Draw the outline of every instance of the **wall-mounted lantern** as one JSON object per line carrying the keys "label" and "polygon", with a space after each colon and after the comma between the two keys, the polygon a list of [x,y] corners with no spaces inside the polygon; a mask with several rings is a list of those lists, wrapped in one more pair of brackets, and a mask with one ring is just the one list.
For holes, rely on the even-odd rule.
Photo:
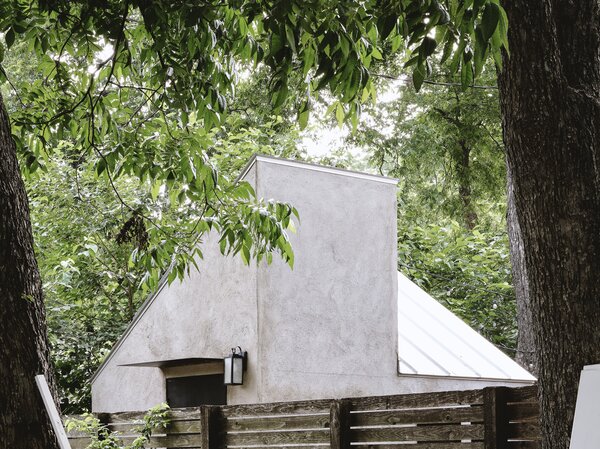
{"label": "wall-mounted lantern", "polygon": [[224,358],[224,385],[243,385],[243,374],[246,368],[247,362],[247,352],[242,350],[239,346],[231,349],[231,354],[225,357]]}

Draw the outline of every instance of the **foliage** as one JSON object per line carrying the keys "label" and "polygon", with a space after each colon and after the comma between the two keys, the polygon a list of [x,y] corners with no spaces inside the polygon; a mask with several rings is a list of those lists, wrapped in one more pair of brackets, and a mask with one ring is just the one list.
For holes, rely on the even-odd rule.
{"label": "foliage", "polygon": [[[91,164],[77,164],[69,157],[71,146],[63,142],[62,156],[57,149],[53,158],[46,164],[45,169],[30,175],[27,181],[37,254],[43,281],[51,347],[65,413],[80,413],[90,409],[91,401],[88,381],[133,316],[139,305],[149,290],[152,277],[161,274],[149,269],[134,258],[148,233],[139,217],[123,206],[121,200],[140,209],[152,211],[153,223],[163,229],[173,229],[185,221],[188,208],[180,212],[170,210],[168,196],[160,193],[155,201],[132,177],[122,176],[114,182],[114,186],[105,177],[98,177]],[[265,123],[261,129],[237,129],[233,116],[226,132],[219,128],[213,129],[215,143],[213,158],[225,173],[236,175],[251,153],[259,150],[266,154],[280,154],[283,150],[267,143],[277,124]],[[116,197],[114,187],[121,198]],[[199,269],[203,269],[199,260]]]}
{"label": "foliage", "polygon": [[[172,67],[164,68],[161,54],[145,52],[151,38],[157,39],[161,32],[152,27],[152,11],[130,11],[128,2],[94,13],[72,2],[35,5],[25,2],[0,5],[17,16],[17,22],[4,22],[6,46],[10,48],[21,33],[38,56],[40,77],[16,86],[19,103],[12,113],[13,129],[25,166],[29,173],[45,168],[60,151],[61,142],[67,142],[71,164],[93,167],[97,175],[108,180],[122,206],[129,210],[129,222],[139,234],[124,233],[123,238],[136,240],[138,244],[131,261],[146,270],[145,287],[155,289],[162,273],[169,272],[169,281],[179,278],[203,256],[196,242],[213,229],[221,235],[222,251],[241,255],[247,264],[251,258],[259,259],[275,251],[292,266],[293,256],[286,234],[286,227],[295,211],[290,205],[260,202],[249,185],[243,182],[233,183],[219,172],[208,156],[217,138],[215,128],[220,122],[220,115],[209,105],[203,109],[197,106],[211,96],[222,110],[226,98],[207,86],[215,84],[219,77],[212,72],[206,74],[211,80],[199,83]],[[153,202],[131,203],[124,200],[116,185],[120,178],[136,180]],[[100,51],[113,37],[113,55],[105,61],[98,61]],[[159,224],[155,216],[157,209],[182,219]],[[104,20],[109,13],[118,13],[117,28]],[[183,96],[175,92],[183,86],[192,89]],[[232,79],[222,84],[232,87]]]}
{"label": "foliage", "polygon": [[[56,158],[47,165],[46,170],[31,177],[27,182],[38,261],[43,282],[51,348],[65,413],[79,413],[90,408],[90,397],[88,380],[134,313],[142,298],[141,284],[145,273],[144,268],[130,263],[130,256],[136,247],[134,242],[117,243],[116,237],[130,215],[115,198],[111,186],[105,181],[97,178],[92,171],[81,166],[75,168],[65,158]],[[128,202],[143,201],[134,184],[121,179],[118,184],[120,192]]]}
{"label": "foliage", "polygon": [[515,294],[512,285],[507,236],[505,232],[492,232],[475,229],[469,232],[454,221],[445,226],[431,225],[422,227],[418,226],[407,226],[401,229],[399,235],[399,269],[438,300],[493,343],[513,356],[516,346],[516,321]]}
{"label": "foliage", "polygon": [[[170,281],[180,278],[203,257],[198,244],[209,231],[219,232],[222,252],[240,254],[246,263],[277,253],[293,266],[293,254],[287,238],[287,228],[296,212],[291,205],[260,202],[248,184],[233,182],[218,169],[237,165],[229,160],[230,149],[259,148],[291,123],[289,111],[296,110],[298,124],[304,128],[320,91],[327,88],[334,99],[330,111],[340,123],[348,118],[355,127],[363,105],[374,99],[376,86],[369,72],[374,62],[383,60],[386,53],[408,46],[407,66],[413,67],[413,83],[418,89],[426,77],[434,51],[441,46],[453,70],[460,72],[463,89],[471,83],[488,51],[498,60],[500,49],[506,47],[506,21],[498,0],[407,1],[403,2],[347,1],[282,2],[269,0],[220,2],[115,1],[0,1],[0,29],[4,34],[4,49],[9,54],[24,45],[38,58],[33,78],[18,80],[11,113],[13,132],[28,177],[42,171],[52,172],[52,164],[63,161],[79,174],[93,175],[113,191],[120,214],[118,228],[113,224],[102,229],[106,236],[115,234],[129,247],[116,249],[128,261],[120,276],[124,285],[141,285],[144,290],[155,289],[164,272]],[[96,267],[110,255],[96,240],[82,244],[71,240],[70,246],[90,258],[74,260],[67,250],[49,257],[48,266],[60,266],[47,281],[63,293],[75,294],[77,281],[87,295],[99,286],[85,285],[81,272],[103,272]],[[242,85],[243,71],[270,68],[259,85],[285,119],[274,118],[259,132],[255,121],[236,113],[236,87]],[[293,137],[273,150],[280,153],[294,153]],[[14,79],[12,71],[2,69],[4,78]],[[95,234],[82,226],[79,231],[84,236]],[[55,280],[67,272],[63,285]],[[290,94],[299,92],[305,94],[294,99]],[[105,348],[112,330],[100,346]],[[138,191],[129,198],[128,188]],[[90,305],[81,303],[81,312]]]}
{"label": "foliage", "polygon": [[443,221],[449,218],[471,228],[478,224],[498,229],[504,226],[505,200],[505,168],[495,71],[488,65],[480,76],[480,87],[462,90],[459,80],[437,62],[430,77],[418,94],[409,83],[403,70],[395,64],[380,68],[378,88],[384,94],[377,107],[364,108],[368,117],[360,127],[360,132],[349,137],[347,147],[359,147],[370,156],[370,162],[379,172],[399,179],[399,206],[404,220],[424,224]]}
{"label": "foliage", "polygon": [[305,85],[307,96],[297,104],[298,120],[303,127],[307,122],[313,95],[326,86],[337,100],[331,109],[339,122],[349,117],[356,126],[362,103],[375,96],[375,86],[368,72],[373,61],[383,59],[382,49],[398,50],[405,40],[410,50],[414,84],[419,88],[430,58],[438,44],[446,46],[442,59],[452,56],[452,68],[471,81],[489,50],[495,57],[506,44],[506,25],[503,10],[496,0],[392,3],[344,1],[338,2],[315,1],[308,7],[295,2],[250,1],[190,3],[180,2],[106,1],[102,3],[58,0],[37,2],[0,2],[1,24],[7,49],[23,39],[37,55],[42,78],[17,86],[19,105],[12,114],[14,136],[29,171],[43,168],[54,155],[57,141],[67,140],[73,146],[76,164],[92,164],[98,176],[105,176],[112,186],[120,176],[137,178],[155,201],[164,190],[172,211],[182,216],[184,209],[189,219],[172,227],[156,225],[151,209],[140,208],[119,199],[132,214],[131,219],[147,231],[133,258],[149,272],[145,286],[156,288],[161,273],[169,270],[169,281],[183,277],[186,269],[202,256],[196,242],[213,228],[221,234],[222,251],[241,254],[245,261],[278,252],[291,266],[294,258],[284,229],[294,211],[289,205],[257,204],[247,183],[231,183],[219,173],[209,156],[215,137],[211,130],[223,123],[242,70],[262,62],[272,70],[269,88],[274,108],[286,107],[291,84]]}
{"label": "foliage", "polygon": [[[207,2],[197,5],[180,2],[105,1],[100,4],[83,1],[44,1],[37,4],[23,1],[1,3],[3,20],[0,24],[8,48],[22,36],[40,56],[44,81],[34,83],[22,93],[23,109],[15,117],[16,132],[33,165],[45,152],[41,146],[52,134],[69,135],[90,153],[97,155],[99,169],[115,169],[117,159],[126,167],[141,155],[129,155],[132,144],[143,145],[146,137],[136,138],[136,133],[149,125],[164,132],[173,111],[182,111],[176,122],[185,129],[191,114],[207,129],[220,122],[227,108],[241,64],[264,63],[274,71],[269,85],[275,108],[283,106],[290,91],[289,84],[300,72],[308,95],[298,106],[298,119],[302,126],[307,123],[312,95],[326,86],[339,101],[332,110],[340,121],[347,117],[356,122],[362,103],[376,92],[368,71],[372,62],[383,58],[382,49],[398,50],[406,41],[412,56],[406,64],[414,67],[413,80],[419,88],[428,71],[428,59],[439,46],[445,48],[441,60],[451,59],[450,66],[460,73],[464,88],[479,74],[489,52],[499,64],[500,49],[506,48],[506,17],[497,0],[402,2],[313,1],[309,6],[298,2],[259,1]],[[137,176],[157,176],[151,165],[136,166]],[[113,54],[104,60],[98,60],[98,53],[108,42],[112,42]],[[106,149],[106,142],[118,134],[124,148]],[[31,108],[42,101],[47,106]],[[74,61],[82,68],[73,71]]]}
{"label": "foliage", "polygon": [[515,296],[512,284],[505,216],[506,209],[504,151],[501,141],[500,117],[494,67],[486,66],[480,76],[478,87],[463,90],[457,75],[453,75],[434,59],[431,73],[418,94],[408,80],[400,56],[391,64],[379,67],[377,87],[384,94],[376,107],[365,107],[364,112],[367,116],[357,132],[347,138],[346,148],[359,148],[370,156],[369,162],[382,174],[398,178],[399,269],[474,328],[512,356],[516,343]]}
{"label": "foliage", "polygon": [[165,429],[168,425],[170,421],[169,416],[170,408],[165,402],[152,408],[145,414],[142,426],[137,431],[141,434],[130,445],[123,445],[119,437],[119,433],[110,431],[107,425],[102,424],[93,414],[85,414],[82,419],[69,419],[66,424],[67,431],[78,431],[86,433],[90,437],[91,442],[86,449],[143,449],[148,442],[155,431]]}

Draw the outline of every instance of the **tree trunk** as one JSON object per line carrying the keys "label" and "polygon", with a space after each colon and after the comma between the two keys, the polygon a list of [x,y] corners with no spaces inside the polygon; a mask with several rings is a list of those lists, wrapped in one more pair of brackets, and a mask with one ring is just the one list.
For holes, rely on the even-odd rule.
{"label": "tree trunk", "polygon": [[462,205],[464,223],[467,229],[473,230],[477,224],[478,218],[472,203],[471,175],[470,162],[470,158],[471,148],[463,138],[459,142],[460,152],[456,164],[457,177],[459,185],[458,190]]}
{"label": "tree trunk", "polygon": [[0,448],[51,449],[58,446],[34,380],[35,374],[50,374],[44,310],[40,278],[33,250],[33,242],[28,205],[25,189],[18,166],[15,144],[11,136],[9,119],[0,96],[0,299],[2,303],[0,309]]}
{"label": "tree trunk", "polygon": [[532,318],[529,296],[529,287],[525,265],[523,243],[515,204],[514,193],[512,182],[511,169],[507,166],[507,217],[508,233],[510,244],[510,254],[513,284],[515,289],[518,327],[517,350],[515,360],[522,366],[536,376],[538,375],[538,364],[535,353],[535,347],[533,335]]}
{"label": "tree trunk", "polygon": [[509,31],[510,57],[506,58],[500,81],[500,90],[504,135],[518,221],[521,235],[532,317],[532,327],[539,367],[542,436],[544,449],[568,449],[580,370],[584,365],[600,362],[600,285],[598,279],[600,268],[600,5],[597,0],[583,0],[577,3],[554,0],[506,0],[505,4],[510,24]]}

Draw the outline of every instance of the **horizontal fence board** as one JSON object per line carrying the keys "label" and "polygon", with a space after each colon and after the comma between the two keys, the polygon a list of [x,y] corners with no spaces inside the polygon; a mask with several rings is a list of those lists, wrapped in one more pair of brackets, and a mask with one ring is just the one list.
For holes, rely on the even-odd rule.
{"label": "horizontal fence board", "polygon": [[519,402],[532,402],[537,403],[537,386],[529,386],[517,388],[507,388],[506,395],[507,401],[508,403]]}
{"label": "horizontal fence board", "polygon": [[169,414],[169,418],[171,421],[186,420],[190,420],[194,419],[201,420],[201,407],[190,407],[188,408],[175,408],[170,410]]}
{"label": "horizontal fence board", "polygon": [[532,403],[511,403],[507,405],[507,415],[510,421],[535,421],[539,419],[539,405],[536,401]]}
{"label": "horizontal fence board", "polygon": [[68,432],[67,430],[68,438],[76,438],[78,437],[89,438],[89,434],[87,432],[78,430],[69,430]]}
{"label": "horizontal fence board", "polygon": [[227,433],[226,438],[226,446],[233,446],[265,445],[296,444],[329,443],[330,436],[328,428],[323,430],[308,430],[296,432],[292,431],[276,431],[254,432]]}
{"label": "horizontal fence board", "polygon": [[[155,433],[179,434],[182,433],[201,433],[201,422],[198,420],[181,420],[179,421],[172,421],[164,428],[157,428],[152,431]],[[113,432],[118,432],[123,435],[139,434],[144,424],[136,423],[109,423],[108,428]]]}
{"label": "horizontal fence board", "polygon": [[[200,435],[169,435],[165,436],[155,436],[151,437],[149,442],[144,445],[147,448],[180,448],[201,447],[202,443]],[[120,440],[126,444],[130,444],[136,439],[133,437],[124,437]]]}
{"label": "horizontal fence board", "polygon": [[[145,444],[145,447],[150,448],[162,448],[166,447],[173,448],[182,448],[201,447],[201,440],[199,435],[170,435],[166,436],[161,436],[151,437],[149,442]],[[87,438],[69,438],[69,441],[73,449],[84,449],[91,443],[91,439],[88,436]],[[140,435],[132,436],[124,436],[118,435],[118,439],[124,444],[130,444]]]}
{"label": "horizontal fence board", "polygon": [[225,421],[225,430],[230,431],[268,430],[312,429],[329,428],[330,416],[328,413],[319,415],[304,415],[273,417],[243,418],[230,418]]}
{"label": "horizontal fence board", "polygon": [[327,400],[317,400],[313,401],[279,402],[278,403],[256,404],[221,406],[223,416],[227,418],[232,417],[255,416],[273,416],[278,415],[311,414],[328,412],[331,401]]}
{"label": "horizontal fence board", "polygon": [[408,427],[393,427],[383,428],[353,429],[351,432],[352,442],[385,442],[422,441],[426,442],[437,441],[445,442],[465,440],[465,439],[476,440],[482,440],[484,435],[484,428],[483,424],[476,424],[472,425],[431,425]]}
{"label": "horizontal fence board", "polygon": [[[98,418],[103,422],[110,423],[143,423],[146,412],[136,412],[100,413],[98,414]],[[174,408],[169,410],[168,416],[171,421],[201,419],[201,414],[200,407],[191,407],[187,408]]]}
{"label": "horizontal fence board", "polygon": [[91,439],[89,438],[73,438],[69,437],[69,442],[71,446],[71,449],[84,449],[88,447],[91,443]]}
{"label": "horizontal fence board", "polygon": [[242,445],[230,446],[223,446],[229,448],[242,449],[246,448],[251,449],[273,449],[277,448],[286,449],[326,449],[330,447],[328,443],[314,443],[310,444],[287,444],[284,446],[262,445],[250,445],[246,446]]}
{"label": "horizontal fence board", "polygon": [[354,444],[350,447],[358,449],[484,449],[484,442],[421,442],[414,444]]}
{"label": "horizontal fence board", "polygon": [[479,406],[463,407],[428,409],[398,410],[375,411],[355,413],[351,413],[350,418],[351,426],[369,426],[386,425],[409,424],[422,424],[426,423],[431,424],[440,423],[483,422],[483,408]]}
{"label": "horizontal fence board", "polygon": [[97,416],[100,421],[104,423],[138,423],[143,424],[144,420],[145,413],[137,411],[135,412],[130,412],[108,413],[98,413]]}
{"label": "horizontal fence board", "polygon": [[540,435],[540,428],[538,424],[534,423],[527,422],[525,423],[512,423],[508,424],[507,429],[507,439],[531,440],[535,440],[539,439]]}
{"label": "horizontal fence board", "polygon": [[541,449],[541,442],[535,441],[508,441],[504,447],[507,449]]}
{"label": "horizontal fence board", "polygon": [[470,405],[483,403],[483,394],[482,390],[467,390],[465,391],[457,391],[426,393],[421,393],[389,396],[358,398],[352,399],[353,410],[361,410],[365,411],[372,410],[397,409],[418,408],[443,407],[453,405]]}

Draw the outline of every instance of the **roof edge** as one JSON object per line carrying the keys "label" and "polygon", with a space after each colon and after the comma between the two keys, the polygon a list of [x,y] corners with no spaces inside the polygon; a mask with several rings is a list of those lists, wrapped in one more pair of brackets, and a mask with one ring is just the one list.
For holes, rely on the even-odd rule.
{"label": "roof edge", "polygon": [[119,349],[128,336],[158,295],[167,284],[168,274],[164,274],[160,280],[159,285],[155,292],[149,295],[139,308],[131,322],[128,325],[111,349],[109,353],[89,380],[90,384],[93,384],[96,379],[104,369],[108,363]]}
{"label": "roof edge", "polygon": [[244,168],[240,173],[236,181],[243,179],[256,162],[261,162],[298,168],[314,171],[355,178],[396,185],[398,184],[398,179],[372,174],[339,168],[335,167],[331,167],[309,162],[293,160],[258,154],[253,154]]}
{"label": "roof edge", "polygon": [[403,373],[398,370],[397,377],[417,377],[421,378],[444,379],[462,380],[473,381],[487,381],[496,382],[517,383],[531,385],[537,383],[537,379],[533,375],[531,379],[506,378],[488,377],[471,377],[467,376],[445,375],[419,374],[407,373]]}

